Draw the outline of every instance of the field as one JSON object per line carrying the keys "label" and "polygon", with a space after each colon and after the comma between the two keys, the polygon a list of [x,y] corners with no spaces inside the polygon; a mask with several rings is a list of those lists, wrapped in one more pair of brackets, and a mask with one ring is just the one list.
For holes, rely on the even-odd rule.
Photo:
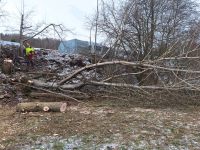
{"label": "field", "polygon": [[0,110],[0,148],[3,149],[17,150],[40,149],[52,149],[56,150],[73,149],[91,149],[108,150],[112,149],[116,150],[129,149],[164,149],[168,150],[185,149],[200,149],[200,113],[199,106],[187,105],[188,106],[167,105],[163,108],[155,104],[153,108],[147,104],[142,106],[135,102],[134,99],[128,101],[110,100],[99,100],[88,101],[82,104],[72,105],[68,106],[67,111],[63,113],[16,113],[15,107],[2,106]]}

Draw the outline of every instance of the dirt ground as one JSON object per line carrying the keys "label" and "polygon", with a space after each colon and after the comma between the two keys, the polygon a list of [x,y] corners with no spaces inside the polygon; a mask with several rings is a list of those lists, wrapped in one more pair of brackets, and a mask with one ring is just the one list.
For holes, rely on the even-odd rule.
{"label": "dirt ground", "polygon": [[16,113],[15,107],[2,106],[0,110],[0,149],[15,150],[44,149],[62,150],[79,149],[91,150],[95,149],[100,150],[108,150],[115,149],[113,150],[152,149],[164,149],[168,150],[187,149],[200,149],[200,107],[198,106],[176,107],[157,108],[149,107],[140,107],[134,103],[126,105],[128,101],[117,101],[115,102],[107,100],[98,100],[94,101],[90,101],[82,104],[68,106],[66,113]]}

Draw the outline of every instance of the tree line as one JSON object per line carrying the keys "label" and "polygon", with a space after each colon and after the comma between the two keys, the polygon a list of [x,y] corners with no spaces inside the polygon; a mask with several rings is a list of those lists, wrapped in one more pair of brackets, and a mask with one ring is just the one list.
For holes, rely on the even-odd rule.
{"label": "tree line", "polygon": [[[33,38],[28,41],[33,47],[41,48],[50,49],[58,49],[59,43],[60,45],[60,41],[59,39],[49,38]],[[13,42],[17,42],[20,43],[20,41],[19,34],[1,34],[1,40],[9,41]],[[26,38],[28,38],[27,36]]]}

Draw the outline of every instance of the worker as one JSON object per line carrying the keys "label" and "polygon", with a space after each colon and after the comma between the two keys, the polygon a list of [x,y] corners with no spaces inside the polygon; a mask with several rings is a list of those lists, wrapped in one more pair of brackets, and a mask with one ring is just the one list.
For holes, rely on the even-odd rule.
{"label": "worker", "polygon": [[25,54],[27,62],[27,64],[28,68],[31,64],[31,68],[32,66],[34,69],[33,57],[35,53],[35,51],[33,47],[31,47],[29,43],[25,44],[27,45],[25,49]]}

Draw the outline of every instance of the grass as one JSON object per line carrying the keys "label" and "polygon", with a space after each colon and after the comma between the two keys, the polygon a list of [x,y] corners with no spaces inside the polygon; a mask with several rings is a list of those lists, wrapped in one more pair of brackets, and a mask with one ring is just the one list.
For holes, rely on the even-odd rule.
{"label": "grass", "polygon": [[[200,111],[198,106],[188,107],[184,109],[170,108],[152,108],[140,107],[133,105],[129,102],[129,104],[118,104],[116,100],[113,106],[113,101],[111,102],[103,103],[103,101],[91,101],[89,106],[82,104],[75,106],[68,106],[66,113],[35,113],[19,114],[15,112],[15,107],[3,107],[0,111],[0,144],[6,147],[16,148],[20,149],[20,145],[34,145],[39,139],[40,143],[45,142],[39,138],[48,136],[53,137],[59,137],[59,139],[67,139],[71,137],[76,136],[75,138],[81,138],[81,146],[85,147],[96,146],[97,148],[102,144],[109,143],[113,143],[117,144],[119,149],[125,149],[128,147],[132,147],[136,149],[152,149],[154,148],[161,149],[167,145],[172,145],[178,148],[190,145],[190,148],[200,148],[200,138],[199,140],[200,128],[199,119]],[[66,143],[57,140],[51,140],[54,149],[62,150]],[[185,140],[186,136],[189,140]],[[192,144],[195,140],[196,144]]]}

